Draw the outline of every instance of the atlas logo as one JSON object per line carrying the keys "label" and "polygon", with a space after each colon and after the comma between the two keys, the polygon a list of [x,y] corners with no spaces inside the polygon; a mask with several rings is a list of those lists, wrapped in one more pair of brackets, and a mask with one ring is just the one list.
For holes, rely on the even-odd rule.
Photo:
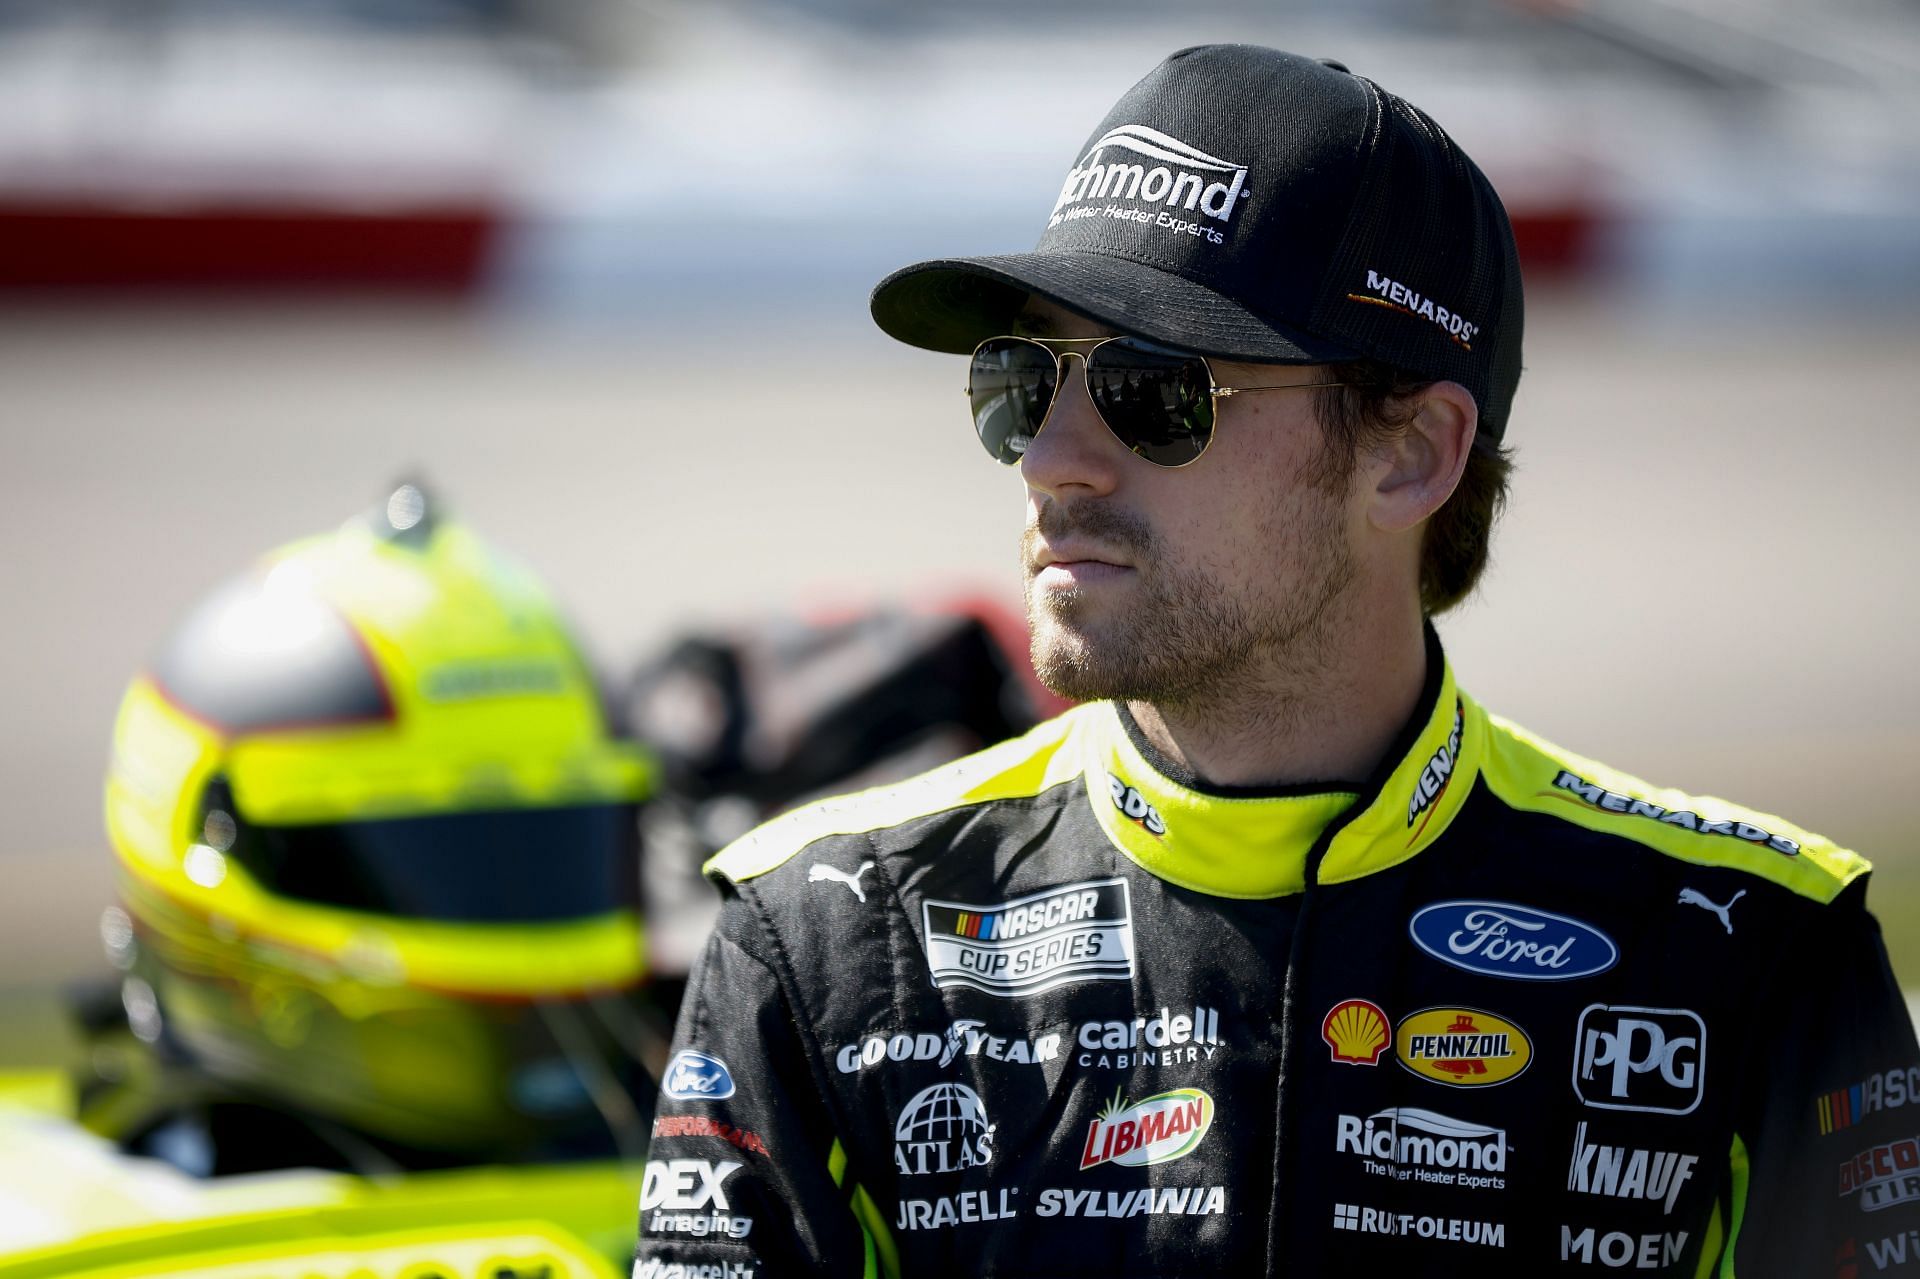
{"label": "atlas logo", "polygon": [[1160,1164],[1178,1160],[1196,1148],[1209,1131],[1214,1115],[1214,1104],[1209,1094],[1194,1088],[1179,1088],[1128,1105],[1117,1091],[1112,1101],[1090,1125],[1079,1166],[1082,1171],[1109,1162],[1131,1167]]}
{"label": "atlas logo", "polygon": [[1410,1107],[1392,1107],[1365,1117],[1341,1114],[1336,1123],[1336,1152],[1360,1156],[1365,1173],[1398,1181],[1461,1186],[1470,1189],[1502,1189],[1509,1148],[1505,1130],[1458,1120],[1432,1111]]}
{"label": "atlas logo", "polygon": [[1862,1211],[1873,1212],[1920,1199],[1920,1140],[1911,1137],[1867,1148],[1839,1166],[1839,1197],[1844,1198],[1858,1195]]}
{"label": "atlas logo", "polygon": [[1445,791],[1457,762],[1463,730],[1463,714],[1460,704],[1456,701],[1456,710],[1451,731],[1447,740],[1426,763],[1418,777],[1410,799],[1406,825],[1411,828],[1422,813],[1434,805]]}
{"label": "atlas logo", "polygon": [[683,1049],[672,1059],[663,1075],[662,1092],[666,1097],[677,1100],[717,1100],[734,1096],[735,1084],[725,1063],[718,1057],[692,1049]]}
{"label": "atlas logo", "polygon": [[991,1162],[996,1126],[990,1123],[981,1097],[965,1084],[944,1081],[919,1091],[900,1112],[895,1125],[895,1167],[904,1175],[920,1175],[961,1171]]}
{"label": "atlas logo", "polygon": [[1568,1191],[1612,1198],[1662,1202],[1664,1214],[1671,1214],[1678,1196],[1698,1162],[1698,1155],[1651,1151],[1587,1142],[1588,1123],[1578,1124],[1569,1170]]}
{"label": "atlas logo", "polygon": [[1608,1268],[1663,1269],[1679,1264],[1689,1235],[1687,1231],[1643,1233],[1638,1236],[1616,1231],[1600,1234],[1592,1227],[1583,1228],[1577,1235],[1571,1226],[1562,1225],[1560,1260],[1589,1265],[1597,1264]]}
{"label": "atlas logo", "polygon": [[1703,834],[1722,835],[1767,847],[1786,856],[1797,856],[1801,849],[1797,842],[1744,821],[1710,820],[1688,810],[1671,810],[1657,804],[1603,788],[1563,769],[1554,779],[1553,785],[1557,790],[1604,811],[1649,819]]}
{"label": "atlas logo", "polygon": [[1396,1031],[1395,1052],[1402,1066],[1418,1076],[1453,1087],[1476,1088],[1502,1084],[1524,1072],[1532,1060],[1531,1038],[1516,1024],[1484,1010],[1445,1007],[1421,1010],[1402,1019]]}
{"label": "atlas logo", "polygon": [[1698,1014],[1687,1010],[1595,1005],[1584,1008],[1576,1032],[1573,1086],[1577,1097],[1587,1106],[1602,1109],[1683,1115],[1696,1110],[1703,1096],[1707,1029]]}
{"label": "atlas logo", "polygon": [[1576,919],[1510,903],[1481,901],[1445,901],[1423,907],[1409,920],[1409,934],[1418,947],[1436,959],[1465,971],[1529,981],[1569,980],[1599,974],[1615,966],[1620,950],[1607,934]]}
{"label": "atlas logo", "polygon": [[1153,805],[1146,801],[1140,792],[1117,777],[1109,774],[1108,779],[1114,805],[1121,813],[1138,823],[1152,835],[1161,836],[1166,835],[1167,827],[1165,821]]}
{"label": "atlas logo", "polygon": [[999,904],[983,905],[929,900],[923,903],[924,939],[931,977],[935,986],[965,985],[1000,997],[1022,997],[1073,982],[1093,980],[1131,981],[1134,949],[1127,883],[1118,878],[1059,886]]}
{"label": "atlas logo", "polygon": [[649,1160],[645,1168],[640,1206],[643,1219],[643,1233],[654,1238],[668,1233],[698,1237],[721,1235],[736,1239],[745,1239],[753,1226],[751,1218],[732,1214],[723,1183],[743,1165],[739,1161],[674,1160]]}
{"label": "atlas logo", "polygon": [[1222,159],[1156,129],[1137,124],[1118,126],[1099,137],[1068,173],[1055,204],[1049,226],[1057,225],[1068,206],[1094,200],[1137,200],[1195,211],[1224,224],[1230,220],[1239,199],[1245,197],[1246,166]]}
{"label": "atlas logo", "polygon": [[1920,1065],[1893,1069],[1868,1076],[1863,1082],[1820,1096],[1816,1102],[1816,1115],[1820,1134],[1826,1135],[1849,1128],[1882,1109],[1896,1109],[1920,1102]]}

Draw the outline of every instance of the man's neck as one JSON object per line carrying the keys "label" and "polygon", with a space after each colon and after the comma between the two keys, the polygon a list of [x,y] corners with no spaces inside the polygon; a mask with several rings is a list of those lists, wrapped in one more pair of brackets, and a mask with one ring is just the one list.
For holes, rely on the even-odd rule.
{"label": "man's neck", "polygon": [[1127,707],[1148,742],[1173,764],[1208,784],[1226,787],[1259,787],[1326,782],[1360,782],[1372,775],[1417,707],[1426,679],[1426,643],[1421,619],[1417,616],[1353,629],[1315,657],[1303,661],[1296,652],[1285,667],[1241,675],[1219,698],[1170,706],[1132,700]]}

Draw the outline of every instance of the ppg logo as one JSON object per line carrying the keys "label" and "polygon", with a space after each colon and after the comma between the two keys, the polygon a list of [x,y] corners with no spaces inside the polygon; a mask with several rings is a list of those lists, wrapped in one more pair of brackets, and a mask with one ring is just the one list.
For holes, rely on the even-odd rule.
{"label": "ppg logo", "polygon": [[1576,1032],[1574,1092],[1586,1106],[1603,1109],[1682,1115],[1695,1111],[1703,1097],[1706,1027],[1698,1014],[1687,1010],[1595,1005],[1583,1010]]}

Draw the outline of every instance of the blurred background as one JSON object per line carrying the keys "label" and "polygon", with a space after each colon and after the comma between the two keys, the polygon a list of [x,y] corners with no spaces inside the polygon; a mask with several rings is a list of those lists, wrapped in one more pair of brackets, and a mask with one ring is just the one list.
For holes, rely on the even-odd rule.
{"label": "blurred background", "polygon": [[99,794],[113,712],[126,681],[186,606],[268,547],[336,524],[411,475],[546,577],[615,680],[687,627],[755,614],[980,591],[1014,601],[1020,480],[982,458],[960,407],[961,362],[893,346],[865,318],[865,292],[885,271],[921,256],[1029,248],[1077,148],[1116,96],[1176,47],[1238,39],[1334,57],[1428,110],[1479,160],[1512,210],[1529,281],[1528,367],[1510,434],[1521,469],[1482,595],[1440,627],[1466,687],[1539,733],[1641,776],[1787,815],[1874,858],[1877,901],[1902,978],[1920,986],[1920,824],[1909,810],[1920,749],[1914,365],[1920,338],[1920,14],[1910,2],[1783,0],[1187,0],[972,0],[0,0],[0,595],[7,620],[0,704],[0,1065],[47,1051],[59,985],[102,968],[95,920],[113,891]]}

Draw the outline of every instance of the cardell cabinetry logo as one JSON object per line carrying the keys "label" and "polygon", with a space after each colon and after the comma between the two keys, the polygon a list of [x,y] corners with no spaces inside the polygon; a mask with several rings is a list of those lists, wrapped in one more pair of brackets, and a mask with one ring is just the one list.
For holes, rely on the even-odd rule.
{"label": "cardell cabinetry logo", "polygon": [[[1216,245],[1224,243],[1224,230],[1240,200],[1246,197],[1247,167],[1213,155],[1156,129],[1136,124],[1113,128],[1094,142],[1066,177],[1048,224],[1049,230],[1079,218],[1100,216],[1151,225],[1194,236]],[[1198,215],[1194,220],[1178,216],[1173,210]]]}

